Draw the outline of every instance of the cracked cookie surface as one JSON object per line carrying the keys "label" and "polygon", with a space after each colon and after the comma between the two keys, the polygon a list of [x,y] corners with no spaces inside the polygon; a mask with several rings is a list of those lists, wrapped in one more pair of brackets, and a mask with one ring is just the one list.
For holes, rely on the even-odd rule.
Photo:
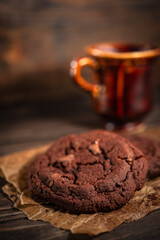
{"label": "cracked cookie surface", "polygon": [[78,135],[69,135],[60,139],[54,143],[46,153],[38,157],[31,167],[29,175],[29,188],[35,196],[37,196],[42,199],[59,207],[60,209],[67,210],[72,213],[85,213],[104,212],[113,210],[119,208],[127,202],[133,196],[134,192],[142,187],[145,181],[148,169],[147,161],[142,152],[125,139],[115,134],[100,130],[97,130]]}
{"label": "cracked cookie surface", "polygon": [[154,178],[158,176],[160,176],[160,142],[157,141],[148,137],[137,135],[125,135],[123,136],[127,139],[134,145],[142,151],[145,155],[148,161],[148,177],[150,178]]}

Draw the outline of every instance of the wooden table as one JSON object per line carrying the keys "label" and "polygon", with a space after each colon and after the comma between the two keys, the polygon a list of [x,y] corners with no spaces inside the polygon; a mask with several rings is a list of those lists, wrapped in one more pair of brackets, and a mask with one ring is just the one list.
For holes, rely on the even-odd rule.
{"label": "wooden table", "polygon": [[[0,112],[0,155],[3,155],[45,144],[54,140],[66,134],[73,133],[78,133],[91,130],[102,126],[99,117],[93,113],[90,107],[90,102],[86,99],[79,101],[75,98],[66,100],[47,103],[37,102],[33,104],[23,104],[15,106],[1,107]],[[111,240],[126,239],[128,240],[133,239],[160,239],[160,210],[153,212],[136,222],[128,223],[130,224],[124,223],[109,233],[105,233],[98,236],[92,237],[85,235],[74,235],[67,231],[57,229],[50,224],[39,221],[34,221],[28,220],[26,216],[21,212],[13,207],[13,204],[1,190],[0,195],[0,240],[25,239],[43,240],[57,239],[94,239],[98,240],[105,239]],[[146,124],[155,126],[160,124],[160,99],[157,99],[155,107],[152,113],[146,118]],[[0,183],[1,187],[5,184],[5,180],[0,178]]]}

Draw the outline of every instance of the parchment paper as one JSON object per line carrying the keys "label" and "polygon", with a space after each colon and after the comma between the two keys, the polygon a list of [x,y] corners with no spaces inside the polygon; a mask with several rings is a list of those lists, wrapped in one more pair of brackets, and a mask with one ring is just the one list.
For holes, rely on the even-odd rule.
{"label": "parchment paper", "polygon": [[[29,219],[34,220],[41,220],[46,222],[50,222],[54,227],[65,229],[69,229],[73,233],[86,233],[92,235],[96,235],[101,233],[110,231],[119,225],[124,222],[129,222],[140,219],[150,212],[160,208],[160,177],[153,180],[147,181],[144,186],[141,190],[136,192],[134,196],[126,205],[119,209],[111,212],[105,213],[85,214],[77,215],[59,211],[55,209],[53,205],[49,205],[43,202],[38,202],[34,200],[31,194],[28,189],[27,179],[29,166],[35,159],[38,155],[46,151],[46,149],[51,145],[47,145],[27,151],[15,153],[10,155],[5,156],[0,158],[0,176],[4,177],[9,183],[5,185],[2,189],[9,197],[14,203],[15,207],[21,210],[27,215]],[[160,129],[152,130],[150,129],[144,133],[146,134],[160,140]]]}

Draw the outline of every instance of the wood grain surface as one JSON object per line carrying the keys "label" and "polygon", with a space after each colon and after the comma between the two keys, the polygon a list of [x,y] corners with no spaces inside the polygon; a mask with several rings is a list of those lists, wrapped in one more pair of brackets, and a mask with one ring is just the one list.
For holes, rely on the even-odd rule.
{"label": "wood grain surface", "polygon": [[[28,105],[23,105],[1,108],[0,110],[1,114],[0,123],[0,155],[4,155],[13,152],[30,148],[50,142],[66,134],[73,133],[78,133],[101,127],[101,121],[98,116],[93,113],[90,106],[90,101],[84,99],[80,101],[76,98],[74,99],[69,99],[65,101],[65,108],[64,106],[64,102],[43,103]],[[158,240],[160,235],[160,228],[159,224],[160,212],[159,210],[151,213],[145,217],[136,222],[127,224],[127,223],[121,225],[110,233],[105,233],[95,237],[90,237],[86,235],[74,235],[69,232],[54,228],[50,224],[39,221],[29,221],[24,214],[17,209],[13,208],[13,204],[1,190],[0,197],[0,239],[6,240],[11,239],[38,239],[44,240],[54,239],[58,240],[62,239],[95,239],[99,240],[104,239],[114,239],[118,240],[123,239],[127,240],[138,239],[148,239]],[[158,97],[157,102],[153,111],[146,119],[147,124],[155,127],[160,125],[160,107]],[[0,183],[2,187],[5,183],[3,179],[1,179]]]}

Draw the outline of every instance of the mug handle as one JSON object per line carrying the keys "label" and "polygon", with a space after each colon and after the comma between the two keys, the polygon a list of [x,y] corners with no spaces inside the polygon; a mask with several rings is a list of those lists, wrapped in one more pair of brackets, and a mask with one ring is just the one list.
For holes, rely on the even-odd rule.
{"label": "mug handle", "polygon": [[82,88],[86,91],[91,93],[93,97],[97,97],[99,95],[101,87],[99,84],[90,83],[85,80],[81,75],[81,70],[84,66],[88,66],[92,67],[95,71],[99,68],[99,65],[97,61],[89,57],[83,57],[76,59],[71,62],[70,69],[70,74],[76,84]]}

